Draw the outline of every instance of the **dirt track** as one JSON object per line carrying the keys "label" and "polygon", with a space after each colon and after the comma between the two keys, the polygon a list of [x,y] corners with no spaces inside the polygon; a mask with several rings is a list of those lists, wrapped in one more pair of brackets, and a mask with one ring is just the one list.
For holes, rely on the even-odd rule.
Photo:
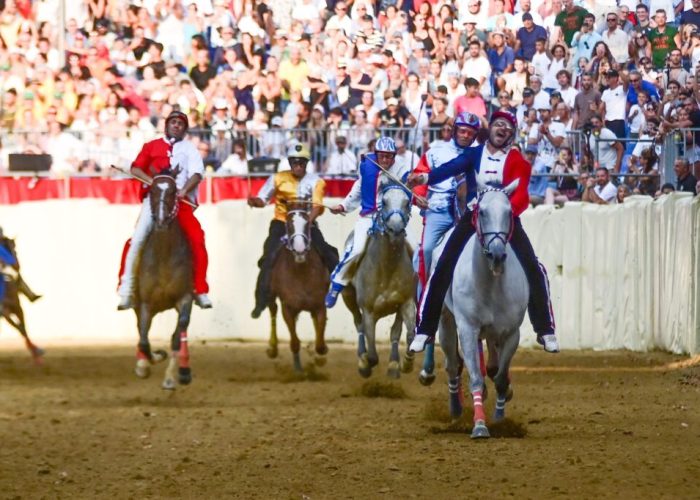
{"label": "dirt track", "polygon": [[[512,494],[517,498],[700,498],[700,368],[662,368],[683,358],[657,353],[563,353],[557,356],[523,349],[516,354],[513,376],[515,395],[507,410],[512,422],[494,432],[507,437],[471,442],[463,424],[451,428],[447,420],[446,384],[442,372],[433,388],[419,386],[415,371],[390,387],[395,392],[406,391],[405,399],[373,398],[362,395],[364,380],[357,375],[352,349],[332,344],[328,365],[317,370],[317,381],[292,381],[288,348],[281,344],[280,360],[267,360],[264,345],[195,344],[192,348],[193,384],[170,394],[159,388],[165,365],[155,366],[152,378],[142,381],[133,376],[134,348],[87,349],[64,348],[48,351],[44,368],[33,367],[25,351],[0,352],[0,498],[143,498],[166,497],[205,498],[501,498]],[[387,352],[385,348],[371,386],[385,394]]]}

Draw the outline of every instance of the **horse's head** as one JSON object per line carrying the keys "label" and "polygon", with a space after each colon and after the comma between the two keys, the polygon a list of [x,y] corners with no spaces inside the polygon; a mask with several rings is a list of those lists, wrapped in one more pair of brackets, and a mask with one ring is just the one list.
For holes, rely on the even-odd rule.
{"label": "horse's head", "polygon": [[169,226],[171,222],[175,219],[179,206],[177,198],[177,191],[176,178],[179,170],[173,171],[164,171],[153,178],[153,182],[150,191],[150,206],[156,229],[163,229]]}
{"label": "horse's head", "polygon": [[383,187],[381,201],[381,209],[379,213],[378,225],[381,230],[389,234],[390,237],[398,237],[404,233],[411,214],[411,206],[412,194],[403,187],[397,184],[390,183]]}
{"label": "horse's head", "polygon": [[500,275],[503,271],[504,263],[507,255],[506,248],[511,237],[514,223],[512,209],[509,197],[517,187],[520,179],[516,179],[504,188],[487,186],[479,183],[478,188],[477,202],[473,212],[473,222],[483,253],[489,261],[489,266],[494,275]]}
{"label": "horse's head", "polygon": [[310,250],[311,242],[310,236],[311,226],[309,220],[311,205],[310,200],[298,199],[287,201],[286,232],[287,238],[286,247],[293,253],[296,262],[305,262],[307,254]]}

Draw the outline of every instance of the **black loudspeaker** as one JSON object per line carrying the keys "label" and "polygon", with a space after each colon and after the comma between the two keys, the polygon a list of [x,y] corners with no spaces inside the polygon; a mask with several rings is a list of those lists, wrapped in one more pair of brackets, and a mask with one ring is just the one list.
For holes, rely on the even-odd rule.
{"label": "black loudspeaker", "polygon": [[9,171],[14,172],[46,172],[50,170],[52,163],[52,157],[48,154],[9,154]]}

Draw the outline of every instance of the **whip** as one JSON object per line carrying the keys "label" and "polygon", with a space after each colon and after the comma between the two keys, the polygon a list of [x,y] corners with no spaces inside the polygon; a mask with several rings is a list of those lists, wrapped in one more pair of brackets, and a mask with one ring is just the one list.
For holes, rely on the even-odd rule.
{"label": "whip", "polygon": [[[114,165],[110,165],[110,167],[141,182],[148,185],[148,186],[152,186],[152,182],[142,178],[124,169]],[[183,199],[179,200],[193,208],[198,208],[198,205],[188,200],[183,198]]]}

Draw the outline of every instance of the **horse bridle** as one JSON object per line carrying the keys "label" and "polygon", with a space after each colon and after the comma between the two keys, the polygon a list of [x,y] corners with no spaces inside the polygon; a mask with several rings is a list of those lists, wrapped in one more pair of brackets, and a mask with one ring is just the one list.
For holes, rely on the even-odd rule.
{"label": "horse bridle", "polygon": [[398,189],[408,194],[409,204],[409,211],[405,212],[399,209],[393,209],[384,214],[380,207],[379,213],[380,229],[384,231],[387,222],[392,216],[397,214],[401,217],[404,227],[406,227],[410,218],[410,208],[413,194],[400,185],[394,184],[389,184],[382,189],[382,196],[388,191],[392,189]]}
{"label": "horse bridle", "polygon": [[290,235],[288,233],[285,244],[287,249],[293,252],[292,241],[298,236],[303,238],[305,250],[304,253],[307,253],[311,247],[311,238],[310,233],[311,229],[311,225],[308,221],[308,216],[309,210],[301,208],[287,210],[287,221],[292,216],[298,214],[302,217],[307,219],[306,230],[300,233],[295,232]]}
{"label": "horse bridle", "polygon": [[472,212],[472,224],[475,228],[478,240],[482,248],[483,255],[491,255],[488,249],[494,240],[500,240],[506,247],[512,236],[514,228],[514,217],[512,211],[510,217],[510,228],[508,232],[498,231],[483,232],[481,225],[481,221],[479,215],[479,206],[484,194],[488,192],[501,192],[506,194],[503,189],[494,187],[489,187],[482,190],[477,194],[477,200]]}
{"label": "horse bridle", "polygon": [[[153,177],[153,186],[155,186],[156,182],[160,180],[164,180],[166,181],[177,189],[176,182],[174,178],[168,175],[157,175]],[[165,223],[170,223],[176,217],[179,210],[179,202],[176,200],[171,211],[167,215],[165,219]],[[160,203],[164,203],[164,201],[161,197]]]}

